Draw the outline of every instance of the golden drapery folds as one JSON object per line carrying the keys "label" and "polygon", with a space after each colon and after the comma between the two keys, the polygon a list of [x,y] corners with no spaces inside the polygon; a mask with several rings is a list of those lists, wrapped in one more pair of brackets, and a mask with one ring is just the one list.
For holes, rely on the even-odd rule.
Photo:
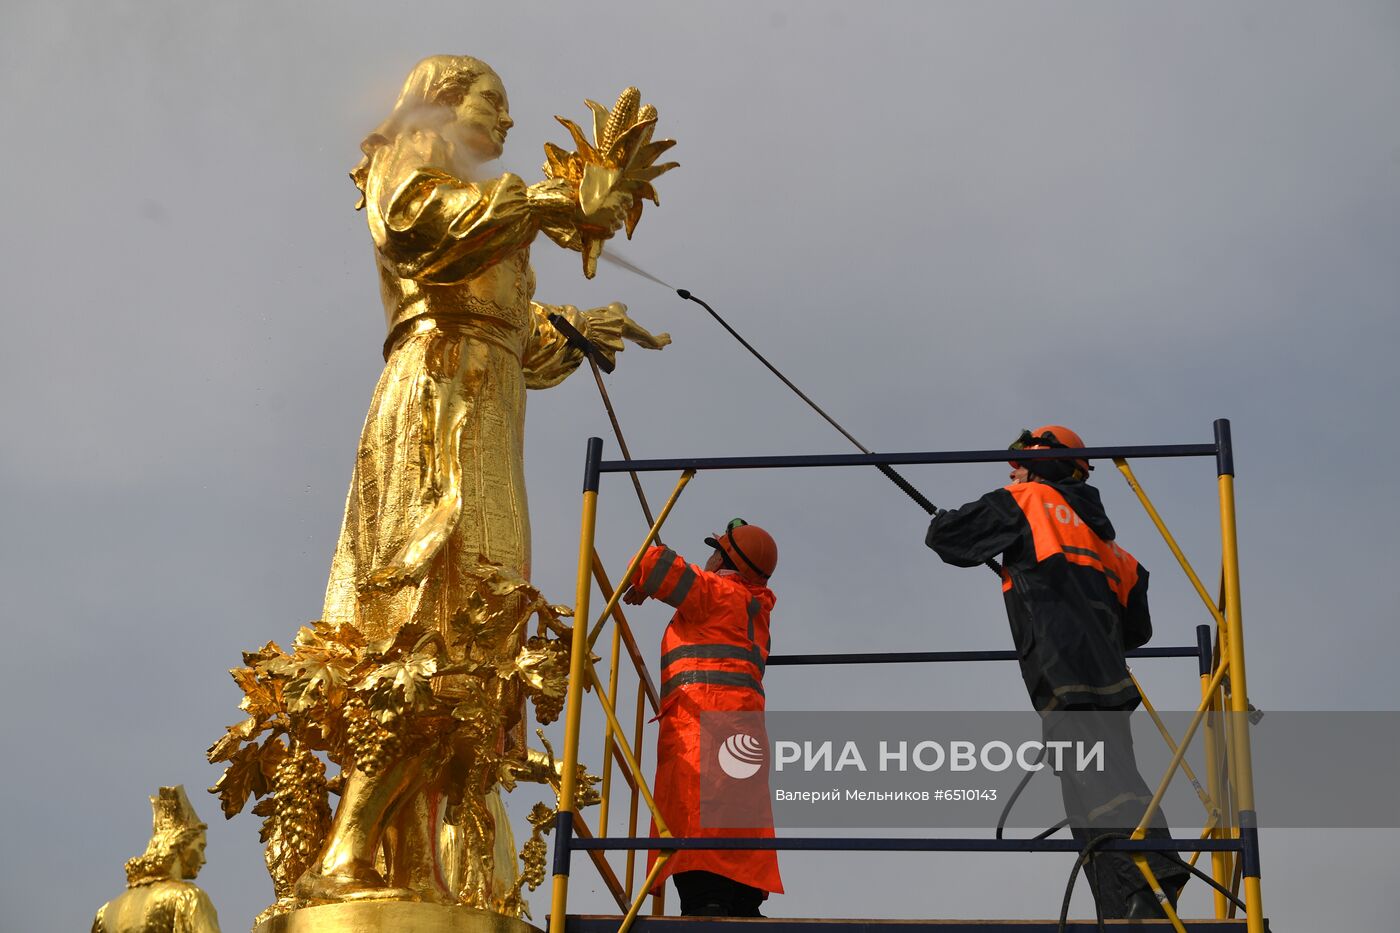
{"label": "golden drapery folds", "polygon": [[[511,122],[499,77],[476,59],[435,55],[411,73],[392,115],[366,138],[353,178],[363,193],[386,316],[385,366],[372,397],[358,448],[319,630],[297,650],[325,638],[349,651],[407,658],[380,665],[381,681],[345,685],[352,700],[377,716],[381,747],[372,769],[352,763],[324,844],[296,885],[294,903],[305,907],[383,891],[383,896],[472,906],[514,914],[520,904],[513,865],[500,864],[498,834],[510,839],[495,794],[501,775],[526,763],[524,702],[528,694],[540,702],[530,667],[556,657],[543,631],[527,641],[527,621],[542,611],[540,594],[529,585],[531,544],[523,465],[525,390],[556,386],[584,360],[548,320],[559,312],[607,356],[622,351],[625,340],[658,350],[670,341],[634,323],[621,303],[587,310],[537,303],[528,247],[540,231],[566,246],[581,241],[580,227],[610,235],[634,212],[631,195],[620,187],[583,213],[576,182],[556,177],[531,186],[512,173],[481,180],[475,166],[497,156]],[[257,659],[246,678],[297,676],[310,662],[278,652]],[[431,684],[427,698],[407,688],[417,676]],[[421,734],[399,734],[415,722]]]}

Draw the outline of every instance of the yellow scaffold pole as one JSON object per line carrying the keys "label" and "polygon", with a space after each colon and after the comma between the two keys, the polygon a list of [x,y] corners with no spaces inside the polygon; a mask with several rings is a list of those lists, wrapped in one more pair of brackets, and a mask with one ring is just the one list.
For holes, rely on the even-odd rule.
{"label": "yellow scaffold pole", "polygon": [[1225,617],[1230,670],[1229,711],[1235,720],[1230,751],[1235,797],[1238,802],[1243,886],[1248,933],[1264,933],[1257,816],[1255,810],[1251,750],[1247,725],[1249,709],[1245,664],[1234,491],[1234,468],[1229,420],[1220,419],[1215,422],[1225,604]]}
{"label": "yellow scaffold pole", "polygon": [[[1211,691],[1209,670],[1203,670],[1201,674],[1202,702],[1208,706],[1203,738],[1208,790],[1212,798],[1221,809],[1221,821],[1212,829],[1211,836],[1218,838],[1228,838],[1229,829],[1222,825],[1227,818],[1228,801],[1224,800],[1225,789],[1222,782],[1220,765],[1222,738],[1219,727],[1219,702],[1218,691]],[[1229,885],[1232,866],[1227,852],[1211,852],[1211,875],[1221,887]],[[1225,919],[1231,905],[1224,893],[1215,889],[1213,899],[1217,919]]]}
{"label": "yellow scaffold pole", "polygon": [[573,820],[576,803],[578,760],[582,699],[589,650],[588,637],[589,602],[592,588],[592,559],[596,527],[599,480],[598,465],[601,461],[602,443],[600,438],[592,437],[588,439],[582,507],[578,571],[566,709],[564,757],[555,830],[551,909],[549,929],[557,933],[563,933],[566,921],[570,848],[573,834]]}
{"label": "yellow scaffold pole", "polygon": [[[1131,835],[1132,840],[1144,839],[1151,819],[1158,809],[1169,785],[1176,772],[1183,762],[1185,754],[1209,706],[1208,701],[1202,701],[1183,736],[1180,744],[1176,746],[1166,772],[1147,806],[1139,823]],[[1132,859],[1154,894],[1176,933],[1186,933],[1174,909],[1147,862],[1145,856],[1133,854]],[[1224,677],[1228,665],[1222,661],[1212,677],[1211,688],[1217,687]]]}
{"label": "yellow scaffold pole", "polygon": [[[1201,784],[1189,763],[1183,757],[1181,761],[1181,769],[1188,779],[1213,825],[1221,816],[1220,808]],[[1144,708],[1149,714],[1164,741],[1173,753],[1177,752],[1178,746],[1155,708],[1151,703],[1137,678],[1130,672],[1130,677],[1138,691]]]}

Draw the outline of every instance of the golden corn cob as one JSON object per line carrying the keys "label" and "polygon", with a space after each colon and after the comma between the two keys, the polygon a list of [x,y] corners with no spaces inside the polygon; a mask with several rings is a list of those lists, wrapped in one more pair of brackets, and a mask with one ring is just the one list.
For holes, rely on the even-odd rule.
{"label": "golden corn cob", "polygon": [[599,148],[604,151],[624,132],[636,122],[640,99],[640,90],[633,86],[625,89],[619,96],[610,115],[605,128],[604,139],[599,141]]}

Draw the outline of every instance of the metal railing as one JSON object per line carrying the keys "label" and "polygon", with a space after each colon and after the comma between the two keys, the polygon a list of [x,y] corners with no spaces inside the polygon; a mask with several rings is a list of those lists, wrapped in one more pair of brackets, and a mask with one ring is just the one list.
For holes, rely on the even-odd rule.
{"label": "metal railing", "polygon": [[[602,439],[589,438],[586,455],[575,610],[559,808],[555,831],[550,931],[564,933],[571,853],[586,851],[624,914],[618,933],[627,933],[663,866],[677,850],[696,849],[986,852],[991,851],[1081,851],[1076,840],[873,837],[674,838],[658,808],[639,763],[646,709],[657,712],[660,704],[655,684],[618,602],[687,484],[701,471],[996,462],[1008,459],[1007,450],[944,451],[874,454],[602,460]],[[1206,717],[1223,711],[1248,717],[1234,496],[1234,470],[1229,421],[1214,422],[1214,443],[1017,451],[1016,459],[1112,459],[1202,600],[1215,627],[1199,625],[1196,646],[1137,649],[1128,658],[1198,657],[1202,699],[1183,737],[1174,740],[1144,694],[1144,705],[1174,755],[1132,837],[1104,842],[1097,849],[1130,852],[1178,933],[1186,930],[1140,852],[1192,850],[1192,865],[1203,851],[1211,854],[1211,877],[1232,896],[1216,890],[1214,904],[1216,918],[1234,917],[1235,897],[1242,883],[1247,933],[1264,933],[1249,735],[1238,716]],[[1193,458],[1213,457],[1216,462],[1222,551],[1219,596],[1211,597],[1128,464],[1128,459]],[[597,502],[602,473],[681,472],[676,486],[614,588],[595,549]],[[593,833],[577,812],[580,728],[584,691],[592,689],[606,718],[598,833]],[[1185,772],[1207,812],[1207,822],[1197,839],[1145,839],[1144,834],[1177,770]],[[770,655],[768,666],[1001,661],[1017,659],[1014,650]],[[618,716],[619,666],[624,648],[639,678],[630,742]],[[607,836],[615,760],[631,792],[626,837]],[[614,623],[607,682],[600,678],[590,652],[609,620]],[[1185,762],[1186,751],[1204,721],[1205,785]],[[633,886],[638,850],[659,852],[639,891]],[[651,811],[656,836],[636,835],[641,803]],[[618,877],[603,853],[626,851],[625,882]],[[595,582],[606,604],[590,627],[590,601]],[[653,899],[653,913],[661,913],[665,902],[660,894]]]}

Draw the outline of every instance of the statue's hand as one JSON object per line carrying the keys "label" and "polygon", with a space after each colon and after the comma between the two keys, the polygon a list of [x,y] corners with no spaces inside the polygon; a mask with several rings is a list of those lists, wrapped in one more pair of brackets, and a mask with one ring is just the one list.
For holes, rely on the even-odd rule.
{"label": "statue's hand", "polygon": [[634,202],[633,196],[625,191],[614,189],[608,193],[599,207],[594,213],[585,215],[585,220],[588,225],[605,228],[609,233],[614,232],[622,226]]}
{"label": "statue's hand", "polygon": [[624,341],[629,341],[643,348],[658,350],[672,343],[668,333],[654,334],[628,316],[626,305],[614,302],[606,306],[590,309],[584,312],[588,327],[586,336],[610,362],[614,362],[616,354],[624,350]]}

